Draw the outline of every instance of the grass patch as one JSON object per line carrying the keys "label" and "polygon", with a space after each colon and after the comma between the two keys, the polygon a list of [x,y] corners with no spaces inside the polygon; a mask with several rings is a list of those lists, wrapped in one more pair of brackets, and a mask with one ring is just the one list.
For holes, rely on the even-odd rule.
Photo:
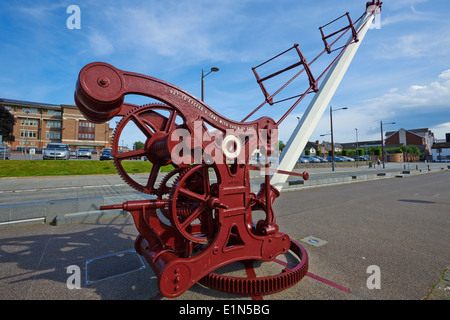
{"label": "grass patch", "polygon": [[[6,160],[0,162],[0,177],[21,177],[44,176],[75,175],[88,175],[111,174],[118,174],[112,161],[98,161],[59,160]],[[153,165],[148,161],[123,161],[122,164],[125,170],[128,174],[137,173],[149,173]],[[161,168],[161,171],[166,172],[172,171],[173,167],[169,165]]]}

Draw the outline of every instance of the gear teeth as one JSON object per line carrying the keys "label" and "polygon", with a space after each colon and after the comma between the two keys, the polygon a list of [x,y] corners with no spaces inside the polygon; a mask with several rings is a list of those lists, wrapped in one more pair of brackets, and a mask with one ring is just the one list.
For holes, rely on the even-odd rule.
{"label": "gear teeth", "polygon": [[[186,168],[183,167],[180,167],[176,168],[164,176],[159,185],[157,193],[158,199],[162,199],[162,197],[170,192],[170,189],[173,185],[169,187],[167,185],[168,182],[172,177],[181,172]],[[164,192],[166,188],[166,186],[169,190],[166,192]]]}
{"label": "gear teeth", "polygon": [[175,179],[169,192],[169,204],[172,203],[173,199],[173,196],[177,186],[181,179],[192,169],[198,165],[191,165],[187,167],[180,171],[178,177]]}
{"label": "gear teeth", "polygon": [[250,277],[246,278],[233,276],[229,276],[212,272],[199,280],[199,283],[211,289],[228,293],[251,296],[261,296],[271,294],[282,291],[295,285],[304,277],[305,277],[308,271],[308,256],[305,250],[297,243],[291,240],[290,250],[298,256],[299,262],[296,266],[288,269],[284,269],[281,274],[264,277]]}
{"label": "gear teeth", "polygon": [[189,165],[188,167],[182,168],[179,173],[178,177],[175,179],[169,192],[168,199],[168,212],[167,210],[168,217],[174,227],[176,225],[173,220],[178,215],[178,211],[175,216],[172,212],[171,205],[173,203],[174,193],[180,181],[190,170],[196,166],[197,165]]}
{"label": "gear teeth", "polygon": [[150,103],[139,106],[138,108],[144,107],[161,106],[167,106],[166,104],[162,103],[154,102],[156,103]]}
{"label": "gear teeth", "polygon": [[118,123],[115,128],[112,135],[112,141],[113,149],[112,147],[113,159],[113,163],[117,172],[123,181],[131,187],[136,190],[148,194],[157,195],[158,189],[148,190],[143,186],[138,183],[129,176],[125,171],[120,163],[115,156],[118,152],[117,147],[120,140],[120,134],[124,126],[129,120],[130,115],[135,113],[142,109],[154,107],[159,107],[163,106],[166,107],[170,107],[163,103],[149,103],[133,108],[126,113]]}
{"label": "gear teeth", "polygon": [[[183,206],[177,207],[177,200],[175,197],[175,193],[179,187],[180,182],[184,177],[197,168],[205,166],[204,164],[195,164],[187,167],[179,173],[173,184],[169,193],[168,202],[168,218],[173,226],[177,229],[180,234],[190,241],[194,243],[199,243],[206,244],[209,240],[207,234],[201,237],[197,237],[191,234],[186,230],[180,229],[180,224],[178,220],[179,217],[183,217],[185,218],[192,214],[197,207],[198,206]],[[215,230],[210,230],[211,234]]]}
{"label": "gear teeth", "polygon": [[[173,170],[164,176],[164,177],[161,181],[156,193],[158,199],[162,199],[164,195],[168,194],[173,185],[169,187],[167,184],[170,179],[177,174],[181,172],[186,168],[182,167],[178,167]],[[170,221],[169,208],[167,203],[162,209],[161,207],[161,211],[166,218]]]}

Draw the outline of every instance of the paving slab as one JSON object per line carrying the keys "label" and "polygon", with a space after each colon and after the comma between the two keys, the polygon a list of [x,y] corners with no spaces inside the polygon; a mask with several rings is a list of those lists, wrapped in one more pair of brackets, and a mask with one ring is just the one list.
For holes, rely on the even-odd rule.
{"label": "paving slab", "polygon": [[[448,274],[442,272],[449,264],[450,258],[448,224],[448,212],[450,195],[449,172],[438,169],[438,173],[411,175],[404,179],[384,179],[326,187],[322,186],[283,193],[275,203],[274,208],[280,229],[296,241],[315,239],[319,242],[301,242],[309,255],[309,273],[295,286],[279,293],[260,297],[265,300],[392,300],[449,299]],[[54,225],[38,224],[19,226],[7,226],[0,229],[0,300],[167,300],[160,295],[157,286],[157,279],[146,261],[134,252],[134,240],[138,235],[131,216],[124,212],[103,217],[78,212],[61,214],[65,218],[72,216],[76,221]],[[197,284],[175,300],[188,301],[222,300],[249,301],[256,297],[238,296],[217,292]],[[288,255],[267,263],[259,263],[256,270],[258,274],[278,272],[292,261]],[[367,283],[371,266],[379,266],[381,274],[381,289],[369,289]],[[130,200],[142,196],[134,193],[117,193],[104,200],[115,201]],[[242,263],[233,263],[225,272],[244,275],[246,271]],[[68,282],[75,273],[67,272],[77,267],[80,273],[80,289],[70,289],[76,282]]]}

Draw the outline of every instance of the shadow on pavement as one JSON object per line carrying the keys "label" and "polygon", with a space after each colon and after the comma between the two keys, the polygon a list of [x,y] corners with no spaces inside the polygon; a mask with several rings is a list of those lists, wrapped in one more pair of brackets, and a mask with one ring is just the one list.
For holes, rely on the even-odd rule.
{"label": "shadow on pavement", "polygon": [[[137,234],[133,223],[128,218],[105,224],[84,224],[59,227],[44,225],[29,227],[20,227],[3,229],[0,243],[0,299],[99,299],[103,300],[114,299],[148,299],[158,294],[156,277],[146,263],[134,250],[134,240]],[[79,266],[79,273],[67,271],[69,266]],[[74,285],[78,284],[81,289],[69,289],[67,283]]]}

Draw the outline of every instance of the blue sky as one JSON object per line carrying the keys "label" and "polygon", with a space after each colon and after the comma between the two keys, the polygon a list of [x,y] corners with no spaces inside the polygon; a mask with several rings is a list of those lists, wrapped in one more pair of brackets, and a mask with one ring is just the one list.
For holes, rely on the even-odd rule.
{"label": "blue sky", "polygon": [[[0,3],[0,97],[5,98],[56,104],[74,104],[73,95],[78,73],[84,65],[94,61],[108,62],[120,69],[146,74],[174,84],[198,97],[201,95],[201,72],[214,66],[221,70],[205,77],[205,102],[219,113],[232,120],[241,120],[264,100],[251,68],[298,43],[309,61],[322,51],[323,45],[318,27],[348,11],[355,20],[365,11],[365,0],[324,0],[320,1],[280,0],[163,0],[132,1],[110,0],[85,1],[15,0]],[[384,130],[430,128],[438,139],[443,139],[450,131],[450,2],[446,0],[385,0],[380,20],[381,27],[369,31],[331,102],[334,108],[345,107],[349,109],[333,113],[335,142],[354,142],[357,127],[359,141],[380,139],[380,121],[398,123],[385,126]],[[309,105],[306,98],[280,126],[280,139],[286,142],[303,111]],[[68,29],[66,23],[70,15],[66,10],[72,4],[80,7],[81,29]],[[319,136],[330,132],[329,112],[327,108],[310,140],[325,139]],[[263,107],[254,117],[270,116],[277,120],[287,107],[276,105]],[[140,97],[126,97],[127,102],[142,104],[150,102]],[[128,146],[140,138],[131,134],[123,138]],[[320,62],[312,71],[317,77],[322,71]],[[296,94],[302,93],[306,88],[299,82],[297,90]],[[331,61],[326,56],[323,63]]]}

